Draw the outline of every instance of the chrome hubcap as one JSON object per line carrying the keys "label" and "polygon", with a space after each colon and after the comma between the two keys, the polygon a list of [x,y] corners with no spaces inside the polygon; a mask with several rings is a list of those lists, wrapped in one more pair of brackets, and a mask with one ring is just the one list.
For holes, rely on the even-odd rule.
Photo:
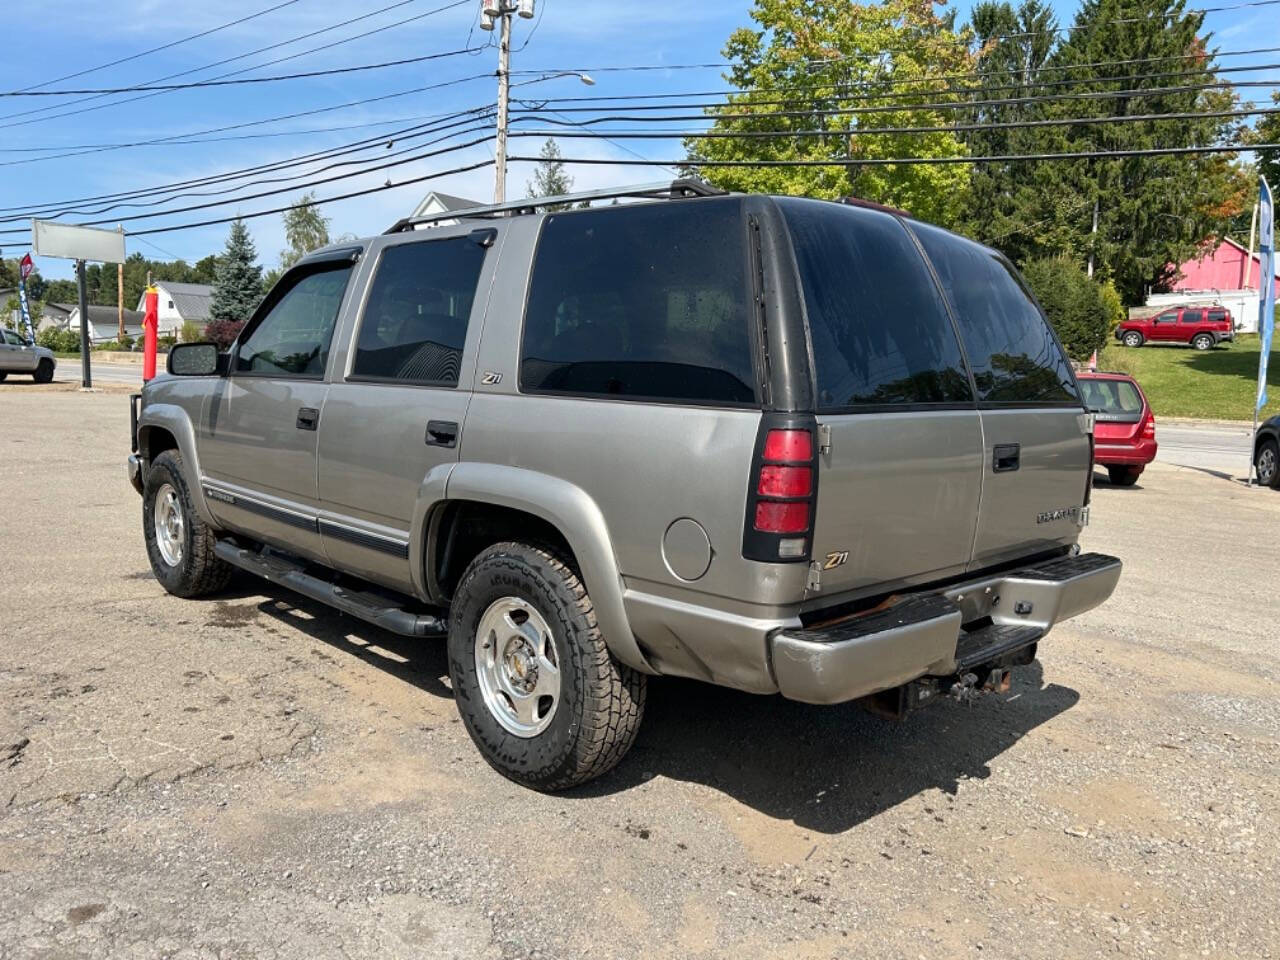
{"label": "chrome hubcap", "polygon": [[160,554],[167,565],[174,567],[181,565],[183,556],[185,525],[181,505],[175,489],[170,484],[164,483],[157,493],[154,503],[153,515],[156,541]]}
{"label": "chrome hubcap", "polygon": [[530,738],[544,731],[553,718],[561,696],[560,673],[550,629],[545,620],[530,604],[516,597],[506,597],[493,602],[480,618],[475,644],[475,653],[478,681],[486,707],[504,729],[519,737]]}
{"label": "chrome hubcap", "polygon": [[1269,484],[1274,476],[1277,468],[1276,452],[1269,447],[1260,453],[1257,463],[1257,470],[1259,481],[1262,483]]}

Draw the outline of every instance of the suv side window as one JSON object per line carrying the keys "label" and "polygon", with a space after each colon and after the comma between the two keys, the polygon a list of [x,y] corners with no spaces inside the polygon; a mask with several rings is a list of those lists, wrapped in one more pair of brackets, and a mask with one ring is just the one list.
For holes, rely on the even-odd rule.
{"label": "suv side window", "polygon": [[956,312],[959,329],[981,401],[1001,403],[1079,403],[1078,394],[1070,364],[1045,319],[1011,264],[996,252],[941,229],[913,221],[909,226],[921,241]]}
{"label": "suv side window", "polygon": [[26,346],[26,341],[19,335],[5,329],[4,334],[6,342],[15,346]]}
{"label": "suv side window", "polygon": [[937,288],[918,249],[899,221],[882,212],[813,200],[778,199],[791,235],[799,269],[812,345],[819,410],[867,405],[972,402],[973,396],[956,333]]}
{"label": "suv side window", "polygon": [[272,290],[266,309],[247,329],[236,353],[234,372],[279,377],[301,377],[317,379],[323,377],[335,323],[353,267],[353,262],[345,260],[321,264],[298,271],[295,279],[287,277]]}
{"label": "suv side window", "polygon": [[457,386],[468,323],[485,255],[485,248],[466,236],[389,246],[382,252],[361,319],[350,379],[370,379],[452,387]]}
{"label": "suv side window", "polygon": [[1195,308],[1183,310],[1181,318],[1181,322],[1187,324],[1194,324],[1204,322],[1205,311],[1202,309]]}
{"label": "suv side window", "polygon": [[1210,322],[1221,322],[1226,320],[1226,311],[1222,309],[1210,309],[1207,314],[1207,320]]}
{"label": "suv side window", "polygon": [[544,220],[532,270],[522,338],[519,384],[522,391],[665,402],[753,405],[757,399],[751,335],[752,320],[746,268],[746,238],[740,199],[726,198],[618,207],[550,215]]}
{"label": "suv side window", "polygon": [[1175,311],[1163,313],[1157,316],[1153,319],[1153,323],[1157,324],[1170,323],[1176,322],[1179,313],[1175,310]]}

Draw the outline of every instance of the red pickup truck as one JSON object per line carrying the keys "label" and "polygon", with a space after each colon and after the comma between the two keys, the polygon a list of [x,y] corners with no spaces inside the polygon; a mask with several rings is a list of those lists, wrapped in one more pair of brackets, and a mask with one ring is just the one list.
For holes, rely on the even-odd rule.
{"label": "red pickup truck", "polygon": [[1172,342],[1189,344],[1198,350],[1210,350],[1219,343],[1234,340],[1234,323],[1231,311],[1221,306],[1203,307],[1171,307],[1152,317],[1124,321],[1116,328],[1115,335],[1126,347],[1138,347],[1147,342]]}

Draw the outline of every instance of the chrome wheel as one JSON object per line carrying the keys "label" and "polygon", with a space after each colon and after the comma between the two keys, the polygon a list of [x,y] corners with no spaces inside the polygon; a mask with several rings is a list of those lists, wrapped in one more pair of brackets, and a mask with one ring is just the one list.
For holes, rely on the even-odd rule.
{"label": "chrome wheel", "polygon": [[1260,485],[1270,485],[1275,478],[1278,464],[1276,449],[1269,445],[1262,449],[1258,456],[1256,465],[1258,481]]}
{"label": "chrome wheel", "polygon": [[162,558],[169,567],[176,567],[182,564],[185,534],[185,524],[181,506],[176,489],[170,484],[164,483],[155,495],[153,515],[156,543]]}
{"label": "chrome wheel", "polygon": [[478,682],[486,707],[503,728],[518,737],[531,738],[545,730],[554,716],[561,697],[560,673],[551,631],[543,617],[528,603],[518,597],[505,597],[492,603],[480,618],[475,641],[475,654]]}
{"label": "chrome wheel", "polygon": [[1127,347],[1134,348],[1140,346],[1142,340],[1141,336],[1135,333],[1130,333],[1125,335],[1124,342]]}

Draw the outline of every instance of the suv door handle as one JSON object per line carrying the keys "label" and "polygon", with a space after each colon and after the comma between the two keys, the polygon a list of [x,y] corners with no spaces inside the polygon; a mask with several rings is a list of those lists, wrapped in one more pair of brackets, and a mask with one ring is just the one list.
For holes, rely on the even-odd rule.
{"label": "suv door handle", "polygon": [[296,428],[304,430],[314,431],[317,429],[320,412],[317,408],[302,407],[298,412],[296,422]]}
{"label": "suv door handle", "polygon": [[456,446],[459,428],[457,422],[433,420],[427,423],[425,442],[430,445],[452,448]]}
{"label": "suv door handle", "polygon": [[992,466],[993,472],[1008,472],[1018,470],[1020,465],[1020,444],[1015,443],[995,445],[993,449],[993,461]]}

